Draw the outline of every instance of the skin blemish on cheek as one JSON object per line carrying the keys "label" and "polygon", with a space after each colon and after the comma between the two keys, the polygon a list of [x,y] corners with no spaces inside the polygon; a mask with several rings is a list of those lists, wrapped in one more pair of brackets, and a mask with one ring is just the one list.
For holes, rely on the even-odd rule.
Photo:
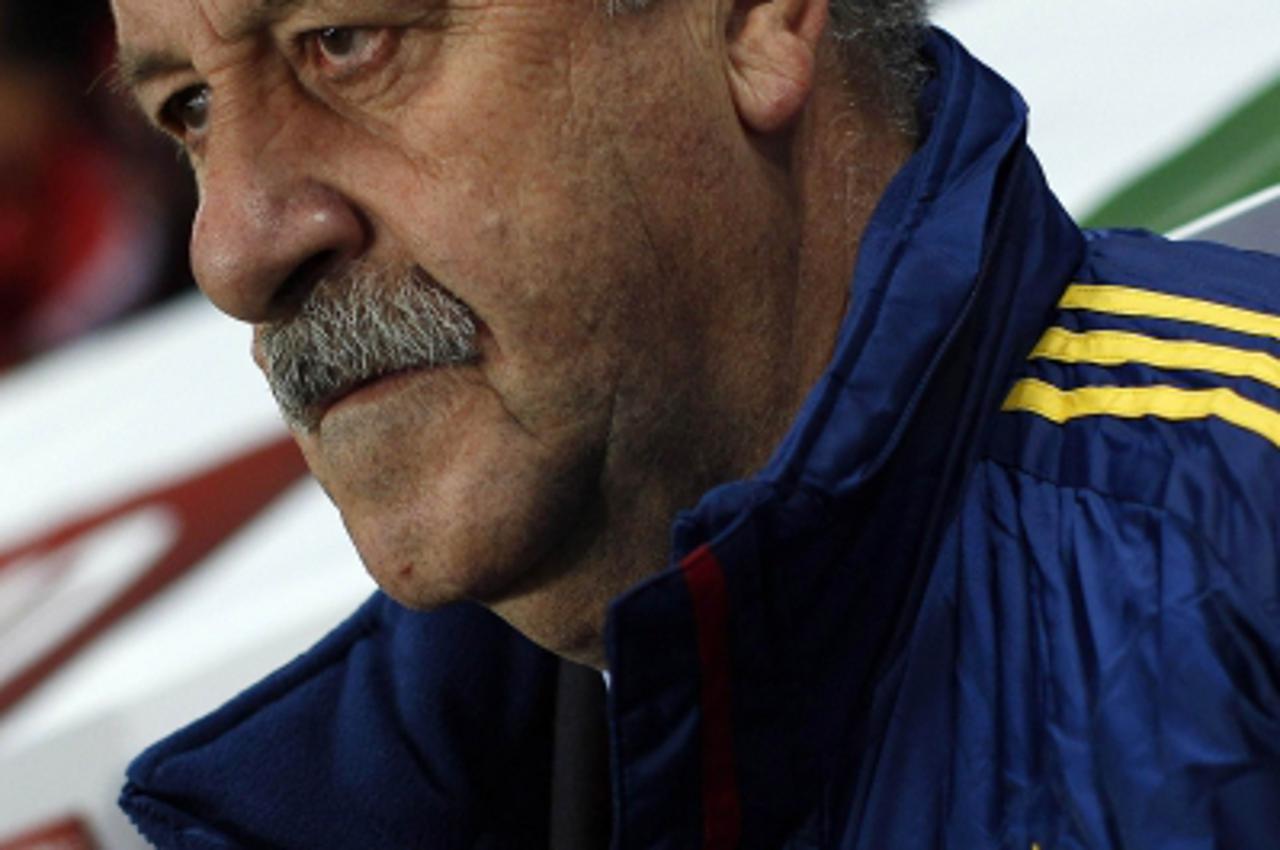
{"label": "skin blemish on cheek", "polygon": [[490,209],[482,214],[479,223],[481,230],[486,233],[491,234],[491,238],[500,243],[505,243],[510,235],[510,228],[508,218],[498,209]]}

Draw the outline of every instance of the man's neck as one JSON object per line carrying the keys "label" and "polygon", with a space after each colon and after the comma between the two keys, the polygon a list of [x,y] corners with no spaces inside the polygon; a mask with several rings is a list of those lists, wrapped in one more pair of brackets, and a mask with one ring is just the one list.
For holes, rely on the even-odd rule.
{"label": "man's neck", "polygon": [[841,322],[858,293],[851,288],[861,237],[889,183],[913,153],[916,142],[913,128],[902,126],[876,86],[855,86],[829,42],[823,56],[823,84],[818,85],[797,134],[793,161],[797,187],[801,200],[801,241],[794,323],[797,343],[795,365],[799,393],[796,409],[831,360]]}
{"label": "man's neck", "polygon": [[777,145],[762,139],[751,188],[741,190],[753,199],[757,238],[733,260],[739,265],[723,277],[730,287],[718,295],[708,337],[696,341],[706,357],[702,372],[671,388],[672,406],[685,411],[686,440],[654,444],[650,464],[631,479],[603,474],[602,480],[631,482],[598,496],[584,513],[575,533],[523,585],[491,607],[530,638],[569,659],[602,670],[606,665],[603,635],[607,606],[615,597],[666,564],[670,524],[676,512],[693,506],[709,486],[750,475],[768,460],[831,359],[844,315],[856,293],[849,289],[860,238],[886,186],[913,151],[913,136],[896,125],[879,99],[850,89],[832,54],[825,75],[800,123]]}

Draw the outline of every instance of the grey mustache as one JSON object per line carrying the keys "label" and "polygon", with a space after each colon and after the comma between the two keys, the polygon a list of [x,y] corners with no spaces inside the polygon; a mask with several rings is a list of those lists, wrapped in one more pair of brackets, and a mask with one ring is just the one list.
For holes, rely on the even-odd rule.
{"label": "grey mustache", "polygon": [[270,388],[289,427],[310,431],[317,426],[327,403],[361,384],[381,376],[411,368],[451,366],[472,362],[478,358],[475,317],[471,309],[415,267],[390,267],[362,260],[345,267],[339,275],[324,279],[312,289],[296,314],[287,320],[262,326],[257,342]]}

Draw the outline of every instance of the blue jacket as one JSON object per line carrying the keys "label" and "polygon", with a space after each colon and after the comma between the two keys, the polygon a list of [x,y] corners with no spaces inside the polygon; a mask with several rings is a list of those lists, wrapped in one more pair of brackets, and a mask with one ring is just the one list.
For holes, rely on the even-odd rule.
{"label": "blue jacket", "polygon": [[[927,138],[889,188],[864,236],[836,355],[771,460],[754,478],[717,487],[674,523],[672,565],[614,602],[605,635],[613,683],[608,698],[615,845],[619,850],[713,848],[1015,848],[1269,848],[1280,834],[1280,595],[1280,259],[1131,232],[1081,233],[1055,201],[1024,141],[1025,107],[1012,89],[940,32],[928,46],[938,74],[921,101]],[[131,767],[122,805],[161,848],[530,848],[546,846],[553,660],[482,610],[462,605],[431,614],[410,613],[378,595],[311,652],[215,713],[147,751]]]}

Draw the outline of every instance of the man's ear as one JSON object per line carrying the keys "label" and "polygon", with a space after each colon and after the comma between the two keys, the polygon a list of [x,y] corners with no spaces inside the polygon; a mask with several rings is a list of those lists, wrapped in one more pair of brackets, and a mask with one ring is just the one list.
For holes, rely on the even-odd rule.
{"label": "man's ear", "polygon": [[726,35],[729,82],[738,113],[744,124],[759,133],[769,133],[783,128],[796,119],[813,89],[818,45],[827,21],[829,0],[735,0]]}

